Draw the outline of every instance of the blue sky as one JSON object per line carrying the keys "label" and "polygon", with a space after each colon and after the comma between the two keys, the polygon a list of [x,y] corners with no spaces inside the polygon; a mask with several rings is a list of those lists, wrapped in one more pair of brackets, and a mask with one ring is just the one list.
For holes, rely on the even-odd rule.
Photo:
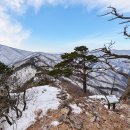
{"label": "blue sky", "polygon": [[75,0],[34,0],[1,0],[0,5],[0,29],[1,27],[0,34],[0,43],[6,45],[22,49],[33,51],[39,51],[55,53],[56,52],[64,52],[73,50],[74,47],[80,45],[86,45],[88,48],[93,49],[101,47],[106,43],[110,42],[112,40],[116,42],[115,46],[114,44],[115,49],[130,49],[130,40],[126,40],[120,33],[124,27],[118,24],[119,21],[108,22],[109,17],[99,17],[99,15],[106,11],[107,7],[111,5],[118,8],[120,12],[125,12],[129,14],[130,10],[130,2],[124,4],[124,0],[119,0],[118,2],[114,2],[109,0],[98,0],[95,2],[88,0],[79,0],[81,1]]}

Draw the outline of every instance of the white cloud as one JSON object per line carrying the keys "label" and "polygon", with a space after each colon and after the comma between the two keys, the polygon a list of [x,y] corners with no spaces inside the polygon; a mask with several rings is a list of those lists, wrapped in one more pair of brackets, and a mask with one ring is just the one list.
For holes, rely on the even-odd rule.
{"label": "white cloud", "polygon": [[87,9],[91,10],[95,8],[98,8],[102,10],[102,9],[106,9],[106,7],[111,6],[115,7],[124,12],[130,12],[130,1],[122,0],[1,0],[3,4],[3,6],[4,6],[16,12],[22,14],[20,13],[24,13],[29,9],[27,8],[31,7],[37,12],[39,11],[42,6],[47,5],[64,5],[62,6],[67,7],[73,5],[81,5],[87,7]]}
{"label": "white cloud", "polygon": [[2,0],[1,4],[5,7],[11,10],[20,14],[26,11],[25,10],[26,5],[25,0]]}
{"label": "white cloud", "polygon": [[23,29],[22,25],[18,22],[13,19],[12,19],[10,15],[8,15],[6,11],[7,11],[5,7],[4,9],[1,5],[0,7],[0,43],[6,45],[8,45],[14,47],[20,47],[24,40],[27,39],[30,33],[29,31]]}
{"label": "white cloud", "polygon": [[18,47],[29,37],[30,33],[29,31],[23,28],[22,24],[15,19],[11,17],[11,15],[7,12],[12,11],[16,12],[14,13],[22,14],[26,13],[30,7],[34,9],[36,12],[40,10],[41,7],[47,4],[48,5],[63,5],[64,7],[68,7],[72,5],[81,5],[86,7],[91,10],[91,9],[98,8],[101,10],[111,5],[112,6],[116,7],[120,10],[123,11],[130,12],[130,1],[122,0],[1,0],[0,3],[0,43],[16,47]]}
{"label": "white cloud", "polygon": [[35,10],[37,13],[41,7],[44,3],[44,1],[42,0],[27,0],[27,2],[28,6],[32,6]]}
{"label": "white cloud", "polygon": [[10,8],[11,9],[17,12],[25,12],[28,7],[33,7],[35,11],[37,11],[43,6],[47,4],[50,5],[59,5],[59,4],[64,6],[67,7],[65,6],[77,5],[81,5],[85,6],[89,9],[91,9],[98,8],[103,9],[109,6],[113,6],[118,8],[119,10],[123,11],[130,12],[130,1],[122,0],[2,0],[4,4]]}
{"label": "white cloud", "polygon": [[130,5],[130,1],[122,0],[95,0],[97,1],[89,0],[80,0],[86,2],[86,4],[88,7],[93,9],[94,8],[98,8],[96,7],[101,8],[105,8],[109,6],[111,6],[115,7],[120,10],[126,12],[130,12],[130,7],[129,9]]}

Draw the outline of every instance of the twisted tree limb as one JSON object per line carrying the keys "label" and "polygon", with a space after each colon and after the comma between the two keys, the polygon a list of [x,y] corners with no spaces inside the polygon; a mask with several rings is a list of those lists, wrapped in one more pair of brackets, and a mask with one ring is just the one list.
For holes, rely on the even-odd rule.
{"label": "twisted tree limb", "polygon": [[[110,6],[107,8],[111,10],[111,11],[106,13],[100,16],[113,15],[111,16],[114,16],[107,21],[112,21],[118,19],[119,19],[122,21],[118,24],[126,24],[130,23],[130,17],[128,16],[124,16],[124,14],[119,13],[115,7]],[[128,38],[130,38],[130,33],[128,31],[128,26],[127,24],[124,28],[123,35],[127,37]]]}

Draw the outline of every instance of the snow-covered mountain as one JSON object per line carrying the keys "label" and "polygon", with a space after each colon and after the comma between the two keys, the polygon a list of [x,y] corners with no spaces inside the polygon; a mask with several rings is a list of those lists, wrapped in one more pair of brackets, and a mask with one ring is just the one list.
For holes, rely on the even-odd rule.
{"label": "snow-covered mountain", "polygon": [[[9,83],[13,84],[13,79],[17,78],[14,83],[17,87],[17,82],[20,87],[26,87],[27,91],[26,92],[27,107],[22,113],[22,117],[17,118],[15,111],[12,109],[10,109],[9,116],[10,121],[14,124],[10,126],[6,121],[4,117],[0,118],[0,129],[9,130],[23,130],[27,129],[28,130],[32,130],[32,125],[34,130],[42,129],[55,128],[64,129],[72,128],[72,124],[77,129],[82,129],[83,126],[87,126],[86,128],[89,130],[94,130],[95,128],[100,129],[116,129],[120,128],[125,129],[129,129],[127,124],[126,126],[126,120],[130,124],[129,118],[130,116],[129,106],[121,103],[117,104],[116,108],[119,112],[118,113],[111,110],[107,110],[106,106],[107,102],[103,101],[98,101],[94,98],[90,97],[86,98],[79,96],[82,91],[79,87],[76,86],[78,83],[81,88],[82,86],[78,78],[74,80],[66,78],[63,78],[64,81],[61,80],[62,84],[57,89],[54,84],[54,86],[45,85],[48,80],[49,76],[47,75],[46,70],[51,69],[55,64],[61,60],[60,55],[54,54],[50,54],[39,52],[31,52],[17,49],[1,45],[0,46],[0,61],[10,66],[14,66],[14,72],[12,76],[11,74],[11,79]],[[93,73],[89,76],[89,80],[87,84],[88,89],[93,93],[98,94],[104,94],[104,92],[109,92],[113,86],[113,81],[115,76],[114,89],[119,89],[114,93],[119,96],[123,93],[127,85],[127,78],[110,70],[106,70],[108,71],[104,71],[97,73]],[[121,61],[125,59],[123,59],[111,60],[112,65],[119,70],[128,73],[130,68],[129,62],[128,64]],[[114,53],[130,55],[130,51],[121,50],[114,50],[113,49]],[[23,105],[22,99],[18,105],[18,109],[22,111]],[[97,66],[102,68],[106,67],[104,64],[98,63],[93,67]],[[116,121],[116,125],[110,125]],[[14,95],[16,96],[16,92],[11,94]],[[23,100],[22,92],[20,94]],[[103,95],[98,97],[105,97]],[[98,98],[97,94],[95,97]],[[75,89],[77,91],[72,91]],[[100,123],[100,125],[96,124]],[[27,87],[30,86],[30,88]],[[77,98],[80,97],[80,99]],[[65,122],[68,121],[68,123]]]}
{"label": "snow-covered mountain", "polygon": [[45,73],[46,69],[52,68],[52,66],[58,62],[60,58],[60,55],[58,54],[51,54],[40,52],[34,52],[26,51],[10,47],[2,45],[0,45],[0,61],[5,64],[9,66],[13,66],[14,68],[14,73],[11,77],[11,85],[12,83],[15,78],[15,81],[17,76],[17,81],[16,86],[19,85],[23,85],[28,82],[30,82],[32,84],[35,79],[35,82],[39,82],[44,79],[45,75],[46,77]]}
{"label": "snow-covered mountain", "polygon": [[[18,63],[26,62],[28,60],[33,57],[41,58],[41,60],[46,59],[51,59],[49,60],[53,59],[56,60],[56,58],[60,55],[55,54],[51,54],[40,52],[34,52],[22,50],[10,47],[3,45],[0,44],[0,61],[7,65],[16,65],[14,64],[18,65]],[[48,62],[48,60],[45,61]]]}
{"label": "snow-covered mountain", "polygon": [[18,61],[23,59],[27,56],[33,53],[31,52],[22,50],[13,48],[11,47],[6,46],[2,45],[0,45],[0,61],[6,64],[7,65],[13,64]]}
{"label": "snow-covered mountain", "polygon": [[[35,81],[39,82],[43,82],[43,79],[47,77],[45,73],[46,72],[46,68],[52,68],[56,63],[60,61],[60,55],[56,54],[51,54],[40,52],[34,52],[26,51],[9,47],[2,45],[0,45],[0,61],[6,64],[7,65],[16,67],[15,68],[15,72],[13,75],[14,78],[16,76],[18,79],[18,83],[23,84],[29,81],[31,82]],[[114,79],[114,75],[115,77],[115,81],[114,86],[115,90],[118,90],[118,95],[122,94],[125,89],[127,85],[127,78],[114,72],[110,70],[108,70],[98,74],[100,73],[93,73],[91,74],[88,82],[87,81],[88,87],[88,89],[92,92],[98,94],[101,92],[101,94],[104,90],[105,92],[110,91],[113,85]],[[112,65],[119,70],[125,72],[125,73],[129,73],[130,67],[129,63],[125,63],[121,61],[124,59],[119,59],[115,60],[111,60]],[[130,51],[128,50],[113,50],[114,53],[121,54],[125,54],[130,55]],[[105,66],[104,65],[99,63],[98,66],[99,67],[103,68]],[[95,55],[99,55],[99,52],[98,54]],[[81,83],[80,86],[82,87]],[[92,75],[92,79],[91,77]],[[93,78],[94,76],[94,80]]]}

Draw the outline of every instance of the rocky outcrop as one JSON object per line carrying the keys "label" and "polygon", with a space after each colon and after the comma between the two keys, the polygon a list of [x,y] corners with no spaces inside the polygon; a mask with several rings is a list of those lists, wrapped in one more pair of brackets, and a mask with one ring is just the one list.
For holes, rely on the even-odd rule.
{"label": "rocky outcrop", "polygon": [[[27,129],[28,130],[100,130],[129,130],[130,128],[130,106],[126,104],[121,103],[117,104],[116,110],[108,110],[106,107],[104,101],[103,103],[100,101],[81,97],[77,99],[73,98],[70,97],[72,96],[64,96],[68,93],[62,91],[60,92],[59,92],[58,96],[61,103],[59,106],[60,107],[56,110],[50,110],[48,111],[46,116],[44,116],[32,125],[34,126]],[[63,97],[68,97],[65,99],[66,98],[61,98],[62,96],[63,93]],[[80,111],[77,109],[81,109]]]}

